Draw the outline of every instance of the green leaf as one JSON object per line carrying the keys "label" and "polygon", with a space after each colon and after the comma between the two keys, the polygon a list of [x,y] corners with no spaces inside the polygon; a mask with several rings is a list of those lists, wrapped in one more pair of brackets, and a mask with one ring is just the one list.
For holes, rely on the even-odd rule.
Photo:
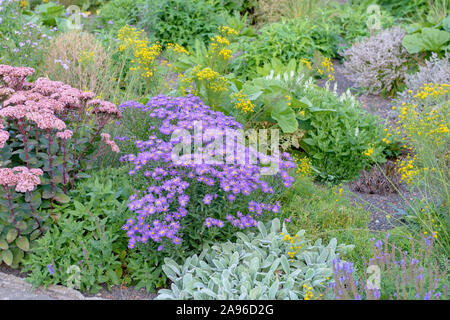
{"label": "green leaf", "polygon": [[450,42],[450,32],[442,30],[438,30],[433,28],[423,28],[422,31],[422,38],[424,49],[424,50],[431,51],[440,51],[443,45],[444,46],[449,40]]}
{"label": "green leaf", "polygon": [[11,266],[13,262],[13,253],[9,250],[5,250],[7,251],[3,251],[2,255],[2,259],[7,265]]}
{"label": "green leaf", "polygon": [[57,194],[52,198],[56,201],[60,203],[66,203],[70,202],[71,198],[65,194],[64,193],[61,193]]}
{"label": "green leaf", "polygon": [[9,247],[8,243],[4,240],[0,240],[0,249],[5,250],[7,250]]}
{"label": "green leaf", "polygon": [[7,242],[9,243],[13,242],[16,238],[18,234],[18,231],[15,229],[10,229],[7,234],[6,237]]}
{"label": "green leaf", "polygon": [[418,33],[415,34],[407,35],[403,38],[402,43],[402,44],[405,48],[410,54],[415,54],[421,52],[423,49],[422,35]]}
{"label": "green leaf", "polygon": [[19,236],[16,241],[16,245],[21,249],[26,252],[29,251],[29,242],[27,238],[25,237]]}
{"label": "green leaf", "polygon": [[293,109],[289,107],[279,103],[272,108],[271,117],[276,120],[278,124],[284,133],[291,133],[295,132],[298,128],[298,124],[297,120],[296,115]]}

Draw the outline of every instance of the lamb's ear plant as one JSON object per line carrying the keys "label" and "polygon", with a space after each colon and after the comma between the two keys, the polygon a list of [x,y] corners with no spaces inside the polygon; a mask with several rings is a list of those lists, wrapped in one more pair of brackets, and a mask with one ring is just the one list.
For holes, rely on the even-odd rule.
{"label": "lamb's ear plant", "polygon": [[299,231],[296,235],[291,237],[287,233],[285,225],[281,227],[279,219],[275,219],[265,224],[259,221],[257,229],[244,233],[237,233],[237,242],[218,243],[206,249],[199,255],[194,255],[186,259],[184,264],[178,264],[170,258],[166,258],[163,267],[164,272],[172,282],[170,289],[161,289],[156,299],[162,300],[167,299],[232,299],[248,299],[252,300],[269,299],[307,299],[320,298],[333,274],[331,261],[352,249],[352,245],[337,245],[336,239],[331,239],[328,245],[324,245],[320,239],[313,244],[309,243],[305,236],[305,230]]}

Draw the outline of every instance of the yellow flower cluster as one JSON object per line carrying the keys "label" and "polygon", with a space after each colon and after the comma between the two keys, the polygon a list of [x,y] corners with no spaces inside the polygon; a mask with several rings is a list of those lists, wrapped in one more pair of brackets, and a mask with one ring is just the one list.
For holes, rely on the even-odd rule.
{"label": "yellow flower cluster", "polygon": [[284,236],[283,241],[285,242],[289,241],[291,245],[290,247],[290,251],[287,252],[288,256],[291,258],[291,262],[294,262],[293,258],[295,257],[295,256],[301,249],[304,245],[305,244],[300,243],[300,239],[299,239],[298,235],[296,235],[293,237],[287,234],[281,233],[282,236]]}
{"label": "yellow flower cluster", "polygon": [[304,300],[314,300],[315,296],[313,292],[312,291],[312,287],[305,284],[303,285],[304,289],[305,287],[306,293],[304,297]]}
{"label": "yellow flower cluster", "polygon": [[396,165],[397,163],[397,169],[400,175],[400,181],[406,181],[406,183],[410,184],[415,178],[419,176],[420,172],[415,166],[414,163],[416,159],[416,154],[412,159],[409,155],[405,160],[397,160]]}
{"label": "yellow flower cluster", "polygon": [[[343,189],[341,184],[340,184],[337,186],[333,187],[333,189],[332,190],[337,198],[336,197],[336,202],[338,202],[341,198],[343,193]],[[340,188],[338,189],[337,189],[338,187]],[[336,192],[336,188],[337,190]]]}
{"label": "yellow flower cluster", "polygon": [[232,51],[229,49],[224,49],[226,48],[222,49],[221,49],[218,54],[220,55],[218,56],[222,56],[224,60],[230,60],[232,57]]}
{"label": "yellow flower cluster", "polygon": [[374,153],[374,149],[373,147],[369,147],[371,148],[367,148],[369,149],[363,153],[364,155],[369,157]]}
{"label": "yellow flower cluster", "polygon": [[28,2],[24,0],[20,1],[20,6],[21,8],[25,8],[27,6]]}
{"label": "yellow flower cluster", "polygon": [[399,120],[397,123],[404,134],[403,140],[409,139],[413,143],[424,137],[437,148],[443,147],[447,143],[446,134],[450,133],[449,126],[449,120],[450,113],[448,101],[439,106],[436,106],[430,110],[418,110],[417,104],[403,104],[399,111]]}
{"label": "yellow flower cluster", "polygon": [[173,51],[177,53],[189,55],[190,53],[182,46],[177,44],[169,43],[168,45],[168,49]]}
{"label": "yellow flower cluster", "polygon": [[327,74],[328,80],[333,81],[335,80],[334,73],[334,68],[331,59],[329,58],[324,57],[322,60],[321,65],[321,67],[317,68],[318,73],[322,75],[325,73]]}
{"label": "yellow flower cluster", "polygon": [[227,26],[220,26],[218,27],[219,31],[223,34],[230,35],[236,35],[237,37],[238,33],[238,32],[232,28]]}
{"label": "yellow flower cluster", "polygon": [[211,37],[211,42],[210,46],[211,50],[211,55],[217,55],[226,61],[231,59],[233,55],[231,50],[227,47],[230,45],[230,41],[225,37],[220,36],[216,36],[212,38]]}
{"label": "yellow flower cluster", "polygon": [[135,28],[126,25],[121,29],[120,29],[118,34],[119,44],[119,50],[122,52],[129,49],[133,51],[136,60],[131,61],[136,65],[129,69],[133,71],[139,70],[144,78],[150,78],[154,75],[155,69],[155,58],[160,55],[162,49],[161,45],[157,43],[150,45],[143,29],[139,31]]}
{"label": "yellow flower cluster", "polygon": [[95,55],[93,51],[80,51],[78,61],[81,65],[86,64],[87,64],[94,61],[94,55]]}
{"label": "yellow flower cluster", "polygon": [[313,69],[312,65],[310,61],[304,58],[303,58],[299,61],[303,64],[307,66],[306,67],[310,70],[314,70]]}
{"label": "yellow flower cluster", "polygon": [[[207,80],[207,87],[215,92],[228,91],[228,81],[217,72],[208,67],[204,68],[197,66],[192,69],[192,73],[197,80],[202,81]],[[186,84],[189,79],[192,81],[192,78],[186,78]]]}
{"label": "yellow flower cluster", "polygon": [[218,77],[219,77],[219,73],[216,72],[211,69],[212,68],[206,67],[208,68],[205,68],[196,73],[197,78],[200,80],[212,80]]}
{"label": "yellow flower cluster", "polygon": [[245,113],[250,112],[254,112],[255,105],[249,100],[248,99],[246,95],[241,92],[243,91],[240,91],[230,96],[231,98],[235,98],[237,101],[237,102],[234,106],[235,109],[241,110],[241,112]]}
{"label": "yellow flower cluster", "polygon": [[294,155],[293,157],[296,164],[296,172],[299,176],[303,177],[308,176],[311,174],[311,165],[312,165],[311,161],[307,156],[300,158]]}
{"label": "yellow flower cluster", "polygon": [[230,45],[230,41],[226,38],[218,35],[212,38],[211,39],[212,43],[211,46],[219,44],[226,45],[226,46]]}
{"label": "yellow flower cluster", "polygon": [[449,93],[450,85],[450,84],[439,84],[427,83],[419,89],[414,96],[414,98],[419,98],[423,100],[430,96],[433,97],[443,96]]}

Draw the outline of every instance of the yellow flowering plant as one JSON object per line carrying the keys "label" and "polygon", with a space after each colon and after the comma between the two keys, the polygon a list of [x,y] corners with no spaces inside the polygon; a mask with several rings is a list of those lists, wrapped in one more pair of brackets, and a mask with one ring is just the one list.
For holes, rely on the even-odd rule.
{"label": "yellow flowering plant", "polygon": [[162,49],[161,45],[157,42],[151,44],[144,30],[139,30],[133,27],[126,25],[120,29],[118,33],[118,48],[121,53],[129,57],[131,65],[130,71],[138,73],[149,88],[157,88],[161,77],[156,75],[161,69],[161,65],[165,63],[159,62],[157,58],[161,55]]}
{"label": "yellow flowering plant", "polygon": [[410,149],[410,155],[397,162],[399,172],[403,181],[414,191],[419,194],[417,201],[410,203],[410,217],[423,233],[434,236],[436,244],[449,254],[449,247],[450,237],[449,230],[450,178],[448,169],[450,165],[450,130],[449,126],[450,104],[448,98],[442,98],[448,95],[449,84],[425,84],[419,91],[410,93],[424,102],[420,105],[411,103],[402,103],[398,108],[398,129],[393,133],[400,135],[403,142]]}
{"label": "yellow flowering plant", "polygon": [[[204,102],[214,108],[227,112],[233,108],[229,104],[229,100],[231,89],[231,83],[229,80],[229,63],[233,56],[233,52],[230,45],[234,37],[238,36],[238,31],[228,26],[220,26],[218,29],[218,34],[210,38],[210,42],[208,46],[197,40],[194,46],[186,48],[178,44],[168,44],[167,56],[174,71],[180,73],[178,80],[179,83],[177,93],[184,95],[190,93],[197,95],[203,98]],[[246,109],[251,109],[250,105],[246,105]],[[237,100],[243,99],[236,97]],[[237,93],[238,89],[233,92]]]}

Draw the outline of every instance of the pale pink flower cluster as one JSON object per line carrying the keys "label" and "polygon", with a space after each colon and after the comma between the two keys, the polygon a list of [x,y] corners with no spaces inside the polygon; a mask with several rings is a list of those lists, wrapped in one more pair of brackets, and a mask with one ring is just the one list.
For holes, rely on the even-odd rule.
{"label": "pale pink flower cluster", "polygon": [[58,132],[57,131],[56,136],[59,138],[63,140],[67,140],[71,138],[73,134],[74,133],[70,130],[66,130],[64,131]]}
{"label": "pale pink flower cluster", "polygon": [[112,140],[110,135],[106,133],[101,133],[101,135],[102,141],[103,141],[108,145],[110,146],[113,152],[118,153],[120,152],[120,150],[116,143]]}
{"label": "pale pink flower cluster", "polygon": [[10,136],[8,131],[2,130],[3,128],[3,124],[0,123],[0,149],[3,148],[6,142],[9,138],[9,136]]}
{"label": "pale pink flower cluster", "polygon": [[88,107],[93,107],[91,111],[91,113],[96,113],[94,114],[100,113],[104,113],[113,115],[118,116],[120,116],[120,113],[116,105],[110,102],[98,99],[95,99],[88,102]]}
{"label": "pale pink flower cluster", "polygon": [[26,118],[36,123],[37,127],[43,130],[51,129],[55,129],[60,131],[65,129],[67,127],[66,126],[65,122],[61,120],[49,112],[44,112],[40,111],[42,112],[31,112],[26,114]]}
{"label": "pale pink flower cluster", "polygon": [[10,88],[6,87],[4,88],[0,88],[0,99],[6,99],[10,97],[10,96],[16,91]]}
{"label": "pale pink flower cluster", "polygon": [[7,187],[11,187],[15,186],[15,190],[18,192],[22,192],[33,191],[36,186],[40,184],[40,180],[39,176],[43,176],[43,171],[37,168],[31,169],[21,166],[10,169],[11,168],[0,168],[0,185]]}
{"label": "pale pink flower cluster", "polygon": [[39,93],[42,95],[58,101],[64,105],[64,107],[75,108],[79,108],[83,107],[85,101],[93,97],[95,93],[89,92],[84,92],[78,89],[72,87],[60,81],[53,81],[46,78],[38,78],[35,82],[31,91]]}
{"label": "pale pink flower cluster", "polygon": [[17,87],[22,84],[28,76],[32,75],[36,71],[32,68],[26,67],[14,67],[6,65],[0,65],[0,81],[2,81],[9,87],[13,89],[21,89]]}

